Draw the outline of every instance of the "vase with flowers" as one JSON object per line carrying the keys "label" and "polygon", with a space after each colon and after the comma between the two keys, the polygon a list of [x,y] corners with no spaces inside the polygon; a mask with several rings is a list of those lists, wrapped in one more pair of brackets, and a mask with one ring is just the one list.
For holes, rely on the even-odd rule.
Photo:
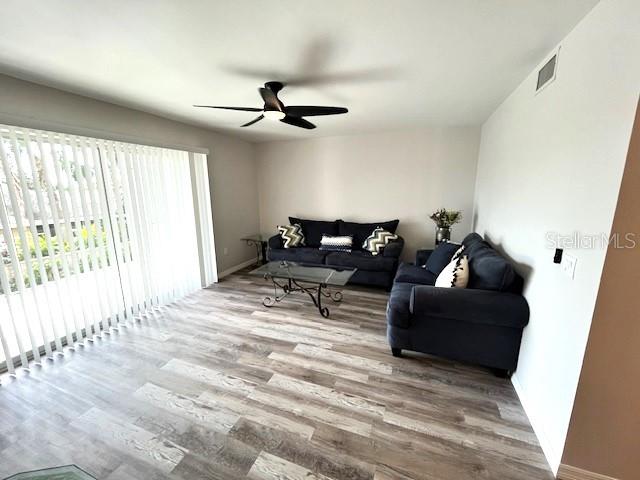
{"label": "vase with flowers", "polygon": [[436,225],[436,245],[444,241],[449,241],[451,234],[451,227],[455,224],[460,222],[462,218],[462,212],[455,210],[448,210],[444,208],[441,208],[430,215],[430,219],[434,221]]}

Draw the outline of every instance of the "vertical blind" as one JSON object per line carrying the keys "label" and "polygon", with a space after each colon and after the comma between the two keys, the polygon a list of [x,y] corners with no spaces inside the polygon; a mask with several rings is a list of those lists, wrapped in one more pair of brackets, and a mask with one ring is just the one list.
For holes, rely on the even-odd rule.
{"label": "vertical blind", "polygon": [[194,153],[191,165],[192,167],[192,179],[194,202],[197,214],[197,218],[196,222],[201,256],[201,276],[203,281],[203,285],[209,285],[218,281],[215,253],[214,233],[212,219],[211,198],[209,186],[209,180],[206,155]]}
{"label": "vertical blind", "polygon": [[3,228],[0,240],[0,363],[12,374],[17,367],[28,368],[28,363],[63,352],[63,346],[83,341],[191,293],[202,286],[201,268],[206,281],[214,281],[213,236],[205,157],[183,151],[0,125],[0,222]]}

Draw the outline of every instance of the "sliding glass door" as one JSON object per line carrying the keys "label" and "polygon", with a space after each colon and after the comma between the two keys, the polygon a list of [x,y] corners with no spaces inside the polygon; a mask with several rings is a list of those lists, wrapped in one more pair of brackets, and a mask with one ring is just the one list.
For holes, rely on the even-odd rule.
{"label": "sliding glass door", "polygon": [[51,357],[55,351],[62,352],[63,345],[86,339],[188,294],[201,287],[202,238],[213,240],[210,224],[202,227],[203,210],[210,212],[209,200],[197,189],[207,165],[188,152],[14,127],[0,126],[0,303],[0,369],[4,366],[12,373],[17,366],[26,367],[30,358],[39,363],[43,355]]}

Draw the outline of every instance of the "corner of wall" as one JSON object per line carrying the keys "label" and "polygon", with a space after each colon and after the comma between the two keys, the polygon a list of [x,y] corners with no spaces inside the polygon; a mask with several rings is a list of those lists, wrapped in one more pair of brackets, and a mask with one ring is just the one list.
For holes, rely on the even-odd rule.
{"label": "corner of wall", "polygon": [[530,401],[530,397],[523,386],[520,382],[517,373],[512,376],[511,381],[526,414],[539,442],[550,468],[554,475],[557,474],[559,466],[561,461],[562,453],[557,451],[544,428],[545,422],[543,416],[541,416],[535,403]]}

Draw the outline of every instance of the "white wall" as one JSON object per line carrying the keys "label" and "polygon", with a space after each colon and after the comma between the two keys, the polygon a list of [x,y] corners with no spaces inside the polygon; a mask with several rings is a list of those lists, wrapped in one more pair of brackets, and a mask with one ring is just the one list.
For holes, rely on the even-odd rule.
{"label": "white wall", "polygon": [[464,221],[454,227],[453,238],[459,240],[470,231],[479,137],[479,128],[434,128],[394,132],[263,143],[257,146],[259,181],[260,225],[263,233],[274,233],[277,225],[288,222],[288,215],[306,218],[334,220],[338,218],[345,220],[371,222],[400,219],[398,233],[406,239],[404,258],[413,260],[416,248],[431,248],[434,243],[435,225],[427,216],[438,207],[463,210]]}
{"label": "white wall", "polygon": [[574,281],[565,276],[552,261],[554,251],[546,246],[545,232],[597,234],[610,232],[640,87],[640,3],[635,0],[604,0],[562,41],[556,81],[535,96],[536,72],[532,73],[495,112],[482,128],[476,195],[476,228],[518,263],[527,280],[525,293],[531,308],[531,319],[523,338],[519,366],[513,381],[553,469],[557,468],[561,458],[604,261],[607,248],[564,250],[578,258]]}
{"label": "white wall", "polygon": [[[258,216],[256,173],[253,144],[210,131],[131,109],[46,87],[0,74],[0,122],[30,127],[57,129],[71,133],[86,134],[85,129],[97,130],[96,136],[106,133],[113,137],[135,138],[143,142],[165,145],[180,145],[210,149],[209,170],[218,271],[223,271],[256,257],[255,249],[247,246],[238,239],[245,235],[257,232],[259,227]],[[229,252],[224,255],[225,247]]]}

